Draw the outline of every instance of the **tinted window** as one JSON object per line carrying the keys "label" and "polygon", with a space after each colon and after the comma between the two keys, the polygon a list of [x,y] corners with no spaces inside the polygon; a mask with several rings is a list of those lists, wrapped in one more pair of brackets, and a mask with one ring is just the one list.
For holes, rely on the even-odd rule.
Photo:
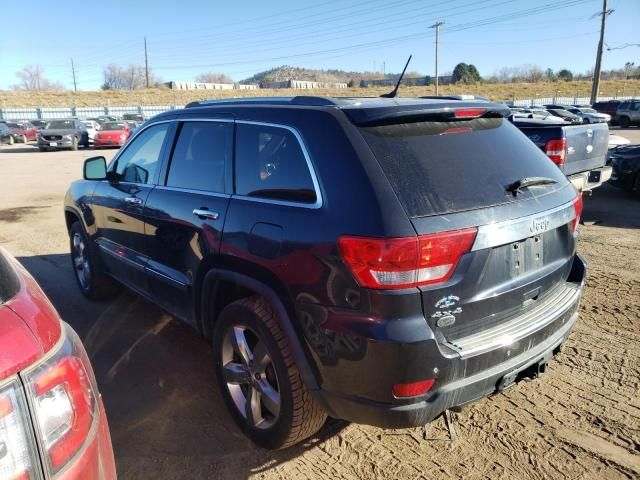
{"label": "tinted window", "polygon": [[150,127],[143,132],[131,143],[117,160],[116,171],[120,176],[122,181],[145,184],[154,182],[155,176],[155,172],[158,165],[162,146],[167,133],[168,128],[167,124],[161,124]]}
{"label": "tinted window", "polygon": [[306,203],[313,203],[317,200],[309,167],[301,147],[295,135],[290,131],[284,128],[249,124],[238,124],[237,128],[236,149],[236,193],[244,195]]}
{"label": "tinted window", "polygon": [[[556,166],[525,136],[504,118],[483,118],[466,121],[444,122],[421,122],[361,128],[361,132],[378,160],[403,206],[411,217],[450,213],[508,203],[547,193],[560,186],[564,186],[567,180]],[[559,182],[549,187],[532,188],[521,193],[516,198],[505,192],[506,187],[525,177],[548,177]]]}
{"label": "tinted window", "polygon": [[167,186],[218,192],[224,192],[225,163],[230,162],[232,149],[233,135],[233,124],[225,122],[186,122],[182,125],[174,151],[167,180]]}
{"label": "tinted window", "polygon": [[4,256],[0,252],[0,304],[8,301],[18,293],[20,286],[19,280],[15,272]]}

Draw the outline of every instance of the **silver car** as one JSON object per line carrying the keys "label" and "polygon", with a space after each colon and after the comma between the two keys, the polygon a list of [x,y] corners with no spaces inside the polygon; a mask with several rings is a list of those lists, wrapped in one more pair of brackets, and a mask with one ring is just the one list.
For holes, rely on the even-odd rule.
{"label": "silver car", "polygon": [[622,102],[617,109],[616,114],[614,118],[619,124],[621,128],[626,128],[632,125],[640,125],[640,100],[635,100],[630,100]]}
{"label": "silver car", "polygon": [[601,113],[592,108],[588,107],[573,107],[571,108],[567,108],[568,111],[577,115],[583,119],[583,123],[607,123],[611,120],[611,116],[605,113]]}

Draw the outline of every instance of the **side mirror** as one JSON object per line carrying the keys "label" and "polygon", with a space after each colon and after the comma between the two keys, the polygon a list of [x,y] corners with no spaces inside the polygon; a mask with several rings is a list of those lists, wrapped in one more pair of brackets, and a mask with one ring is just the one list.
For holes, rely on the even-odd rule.
{"label": "side mirror", "polygon": [[93,157],[86,159],[84,163],[83,174],[85,180],[105,180],[107,177],[107,172],[106,161],[105,157],[100,156],[98,157]]}

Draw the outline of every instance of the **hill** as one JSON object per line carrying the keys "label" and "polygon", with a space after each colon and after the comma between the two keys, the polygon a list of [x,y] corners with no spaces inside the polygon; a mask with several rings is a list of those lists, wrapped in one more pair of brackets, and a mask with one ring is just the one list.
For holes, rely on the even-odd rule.
{"label": "hill", "polygon": [[[387,78],[397,78],[398,74],[389,73],[384,75],[380,72],[361,72],[345,71],[336,69],[324,70],[310,69],[285,65],[258,73],[246,79],[240,81],[240,83],[255,84],[262,82],[271,82],[284,81],[292,79],[310,81],[340,83],[348,83],[352,80],[354,85],[359,85],[360,80],[365,79],[365,80]],[[417,72],[406,73],[406,77],[419,76]]]}

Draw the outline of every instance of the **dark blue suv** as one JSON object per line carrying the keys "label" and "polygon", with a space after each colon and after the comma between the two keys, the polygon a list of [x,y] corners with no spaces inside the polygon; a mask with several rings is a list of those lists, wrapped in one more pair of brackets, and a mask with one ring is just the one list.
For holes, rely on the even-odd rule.
{"label": "dark blue suv", "polygon": [[389,428],[424,425],[447,409],[461,406],[541,373],[574,326],[586,268],[576,253],[576,235],[583,201],[555,164],[506,119],[510,111],[502,104],[447,99],[286,97],[197,102],[152,118],[128,141],[108,166],[102,156],[85,161],[84,179],[71,184],[64,203],[77,284],[89,299],[111,296],[121,283],[188,323],[213,342],[219,387],[233,417],[252,440],[267,448],[284,448],[315,434],[328,416]]}

